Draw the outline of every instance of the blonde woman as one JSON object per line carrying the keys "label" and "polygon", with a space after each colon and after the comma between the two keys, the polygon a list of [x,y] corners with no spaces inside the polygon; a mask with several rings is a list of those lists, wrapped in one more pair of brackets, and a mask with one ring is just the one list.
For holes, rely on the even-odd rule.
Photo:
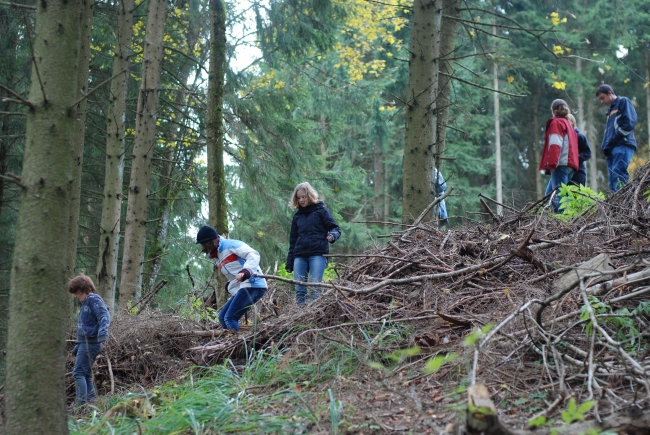
{"label": "blonde woman", "polygon": [[[321,282],[327,263],[327,258],[323,256],[329,253],[329,243],[333,244],[341,236],[341,230],[329,210],[319,198],[318,192],[307,182],[296,185],[289,202],[289,206],[296,210],[291,225],[289,249],[285,267],[288,272],[293,272],[295,280],[306,282]],[[309,295],[307,295],[308,289],[303,285],[295,285],[297,303],[301,308],[308,301],[316,299],[319,295],[318,288],[309,288]]]}

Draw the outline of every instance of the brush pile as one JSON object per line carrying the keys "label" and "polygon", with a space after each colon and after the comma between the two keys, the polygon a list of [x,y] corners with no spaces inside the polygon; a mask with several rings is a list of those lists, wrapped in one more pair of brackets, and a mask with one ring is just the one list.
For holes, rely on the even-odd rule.
{"label": "brush pile", "polygon": [[[244,357],[250,347],[284,347],[306,360],[319,358],[319,345],[335,342],[355,348],[369,361],[386,361],[386,355],[417,346],[422,352],[402,362],[418,372],[403,384],[426,382],[456,383],[468,378],[484,383],[497,400],[506,398],[527,400],[536,393],[546,398],[542,412],[549,416],[571,395],[579,402],[595,400],[595,415],[610,413],[633,404],[649,404],[650,394],[650,203],[650,167],[647,163],[637,172],[633,181],[604,201],[597,201],[590,209],[568,221],[551,216],[545,201],[527,205],[520,210],[504,205],[501,215],[484,203],[487,218],[493,220],[440,231],[435,224],[419,220],[402,231],[391,233],[387,246],[365,252],[340,267],[338,280],[321,284],[322,297],[299,310],[290,295],[292,280],[267,275],[271,289],[258,304],[255,323],[243,331],[243,337],[228,336],[216,326],[188,325],[171,316],[162,316],[115,324],[107,350],[116,382],[150,384],[170,377],[189,364],[207,365]],[[434,356],[453,354],[460,356],[434,374],[423,373],[424,363]],[[102,359],[95,376],[107,382],[106,361]],[[469,345],[463,340],[471,334],[478,339]],[[345,256],[331,255],[341,262]]]}

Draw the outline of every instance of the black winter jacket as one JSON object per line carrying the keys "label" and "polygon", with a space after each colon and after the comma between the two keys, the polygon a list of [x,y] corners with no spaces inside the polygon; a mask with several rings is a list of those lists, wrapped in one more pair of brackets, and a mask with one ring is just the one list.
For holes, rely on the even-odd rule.
{"label": "black winter jacket", "polygon": [[307,257],[328,254],[329,248],[327,236],[331,235],[333,239],[332,243],[339,239],[342,232],[328,209],[321,200],[316,204],[312,204],[305,207],[300,207],[295,213],[292,222],[290,234],[290,243],[289,250],[286,262],[286,269],[289,273],[293,271],[293,263],[295,257]]}

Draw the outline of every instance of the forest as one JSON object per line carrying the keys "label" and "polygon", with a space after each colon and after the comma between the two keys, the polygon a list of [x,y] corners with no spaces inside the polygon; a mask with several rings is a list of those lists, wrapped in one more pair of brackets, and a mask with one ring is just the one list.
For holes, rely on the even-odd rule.
{"label": "forest", "polygon": [[[512,0],[246,0],[17,0],[0,3],[0,425],[7,434],[62,433],[648,433],[650,389],[650,307],[646,297],[650,272],[650,6],[642,0]],[[296,305],[293,276],[285,268],[293,210],[288,204],[296,184],[307,181],[318,191],[343,233],[331,247],[321,297],[302,310]],[[195,243],[198,228],[211,224],[223,237],[244,241],[259,252],[269,291],[242,321],[243,338],[226,336],[216,317],[227,298],[222,275]],[[71,355],[79,305],[65,288],[69,279],[80,273],[90,276],[113,316],[110,335],[94,369],[99,401],[76,415],[66,413],[74,401]],[[565,99],[592,148],[585,188],[568,190],[562,212],[553,213],[544,194],[549,178],[538,171],[553,99]],[[607,112],[594,93],[603,82],[630,100],[638,116],[630,183],[614,194],[608,187],[608,169],[601,147]],[[448,223],[438,221],[435,170],[445,176]]]}

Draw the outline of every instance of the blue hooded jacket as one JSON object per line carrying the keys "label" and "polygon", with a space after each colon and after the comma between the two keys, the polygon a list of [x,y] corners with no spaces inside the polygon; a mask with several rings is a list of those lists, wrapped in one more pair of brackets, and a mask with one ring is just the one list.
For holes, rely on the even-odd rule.
{"label": "blue hooded jacket", "polygon": [[578,137],[579,166],[578,171],[586,175],[586,161],[592,157],[592,152],[588,141],[585,135],[580,132],[578,128],[574,128],[575,131]]}
{"label": "blue hooded jacket", "polygon": [[98,294],[90,293],[83,302],[79,314],[77,326],[77,343],[84,343],[93,344],[105,341],[108,337],[108,331],[110,324],[110,314],[106,305],[102,298]]}
{"label": "blue hooded jacket", "polygon": [[614,101],[607,111],[607,119],[606,126],[601,146],[603,153],[608,156],[613,148],[619,146],[629,146],[636,150],[637,146],[634,134],[634,129],[637,122],[637,114],[630,100],[625,97],[619,96]]}
{"label": "blue hooded jacket", "polygon": [[328,209],[321,200],[317,203],[298,208],[294,215],[291,226],[289,251],[286,262],[286,267],[288,271],[293,271],[293,261],[295,257],[306,257],[322,255],[329,253],[329,246],[327,236],[331,235],[333,239],[332,243],[339,239],[342,232]]}

